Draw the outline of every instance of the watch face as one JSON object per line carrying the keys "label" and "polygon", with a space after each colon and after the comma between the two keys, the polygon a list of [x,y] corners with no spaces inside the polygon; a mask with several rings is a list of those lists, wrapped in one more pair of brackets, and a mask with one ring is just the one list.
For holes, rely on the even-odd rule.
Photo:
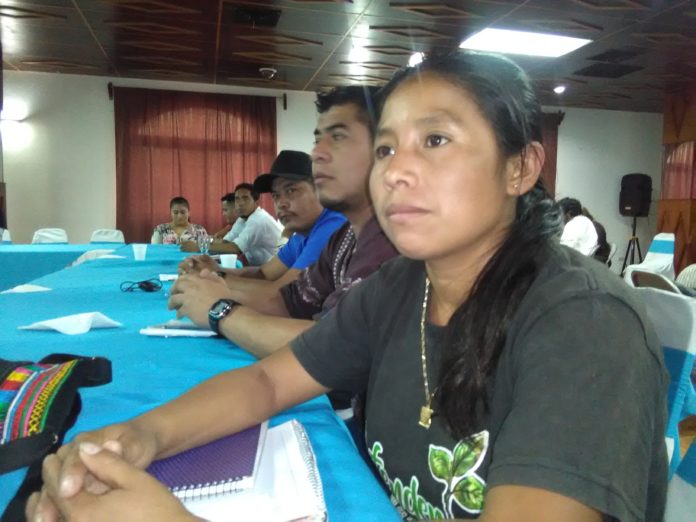
{"label": "watch face", "polygon": [[225,300],[220,300],[214,304],[210,311],[210,315],[216,317],[220,317],[231,305],[231,303]]}

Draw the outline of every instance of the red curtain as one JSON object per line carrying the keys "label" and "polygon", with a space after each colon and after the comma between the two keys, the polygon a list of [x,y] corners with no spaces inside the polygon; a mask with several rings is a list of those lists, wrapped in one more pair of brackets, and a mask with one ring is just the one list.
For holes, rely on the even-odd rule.
{"label": "red curtain", "polygon": [[203,225],[211,234],[223,226],[219,199],[241,182],[251,182],[261,173],[268,171],[276,155],[276,118],[275,99],[271,97],[247,96],[124,88],[114,88],[116,149],[117,227],[123,231],[128,242],[148,242],[155,225],[170,221],[169,202],[172,197],[183,196],[190,202],[190,222]]}
{"label": "red curtain", "polygon": [[545,161],[541,175],[551,196],[555,198],[555,188],[557,160],[558,134],[558,129],[564,117],[564,112],[558,112],[556,113],[544,113],[542,119],[542,142],[545,152]]}
{"label": "red curtain", "polygon": [[675,144],[668,144],[664,146],[664,160],[662,182],[662,190],[661,199],[696,199],[696,142],[690,141],[685,143]]}

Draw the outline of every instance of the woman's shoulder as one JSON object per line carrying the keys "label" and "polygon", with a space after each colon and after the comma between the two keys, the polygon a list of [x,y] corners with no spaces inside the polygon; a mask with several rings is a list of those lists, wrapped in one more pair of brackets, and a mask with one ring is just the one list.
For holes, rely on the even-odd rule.
{"label": "woman's shoulder", "polygon": [[154,227],[154,231],[161,233],[165,232],[171,229],[171,225],[168,223],[162,223],[160,224],[159,224]]}
{"label": "woman's shoulder", "polygon": [[[613,322],[612,314],[633,318],[640,325],[652,344],[654,338],[644,305],[637,292],[626,284],[620,276],[595,259],[583,255],[571,248],[554,244],[550,248],[538,276],[531,286],[520,306],[514,322],[519,330],[524,330],[545,317],[555,317],[557,321],[560,315],[567,309],[568,321],[564,324],[558,326],[566,329],[569,333],[585,328],[592,328],[591,324],[583,325],[573,323],[573,314],[577,314],[578,310],[585,310],[583,317],[591,317],[592,321]],[[627,327],[626,325],[616,324],[617,331]],[[585,330],[584,335],[591,333]]]}

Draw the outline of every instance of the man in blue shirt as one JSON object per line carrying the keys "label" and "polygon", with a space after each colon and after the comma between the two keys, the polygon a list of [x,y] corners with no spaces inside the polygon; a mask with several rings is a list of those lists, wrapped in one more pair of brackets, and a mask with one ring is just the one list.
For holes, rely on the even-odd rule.
{"label": "man in blue shirt", "polygon": [[277,217],[287,230],[293,232],[292,236],[276,255],[259,267],[249,267],[237,270],[228,270],[220,268],[209,256],[194,256],[181,263],[179,270],[186,273],[199,271],[204,268],[213,270],[224,276],[229,287],[241,291],[255,292],[267,287],[279,288],[296,279],[302,270],[315,262],[335,231],[345,223],[346,219],[342,214],[322,207],[316,193],[312,176],[310,156],[304,152],[285,150],[280,152],[268,173],[259,176],[254,183],[254,191],[260,193],[270,192],[273,199]]}

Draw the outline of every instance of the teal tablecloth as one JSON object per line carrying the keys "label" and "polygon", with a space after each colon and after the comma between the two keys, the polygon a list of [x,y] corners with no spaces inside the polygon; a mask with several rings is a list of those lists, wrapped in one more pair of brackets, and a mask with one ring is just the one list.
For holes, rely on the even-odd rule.
{"label": "teal tablecloth", "polygon": [[[54,352],[107,356],[113,362],[113,383],[104,386],[82,389],[83,407],[75,427],[68,433],[67,441],[77,433],[127,419],[168,401],[205,379],[225,370],[251,364],[255,358],[221,338],[170,338],[148,337],[138,334],[141,327],[166,321],[174,316],[166,307],[168,283],[162,291],[151,293],[123,293],[119,288],[121,281],[149,279],[163,273],[175,273],[178,262],[185,256],[172,246],[149,246],[146,261],[133,261],[130,246],[113,252],[127,259],[98,259],[42,277],[34,282],[53,289],[49,292],[0,294],[0,357],[33,361]],[[272,425],[295,417],[305,426],[315,451],[323,484],[330,521],[399,520],[398,516],[382,488],[359,455],[345,426],[335,415],[325,397],[319,397],[272,418]],[[124,324],[123,328],[94,330],[82,335],[70,336],[53,332],[17,330],[18,326],[60,316],[97,310]],[[0,513],[4,509],[23,479],[25,469],[0,476]]]}

